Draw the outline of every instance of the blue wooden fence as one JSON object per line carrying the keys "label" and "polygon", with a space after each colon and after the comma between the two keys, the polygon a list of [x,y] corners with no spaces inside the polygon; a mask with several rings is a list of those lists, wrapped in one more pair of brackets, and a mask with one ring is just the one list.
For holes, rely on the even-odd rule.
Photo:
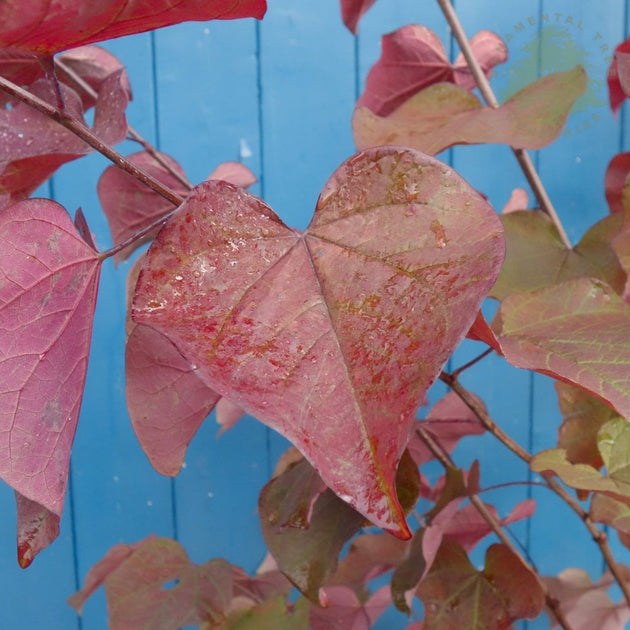
{"label": "blue wooden fence", "polygon": [[[453,56],[457,53],[437,5],[429,0],[379,0],[362,22],[356,39],[340,23],[338,0],[269,0],[269,12],[263,21],[191,23],[106,43],[128,67],[135,96],[128,112],[132,126],[183,165],[191,181],[202,181],[221,161],[241,160],[260,177],[254,192],[263,196],[286,222],[302,229],[308,222],[319,191],[336,166],[353,152],[350,124],[352,109],[367,72],[379,54],[379,36],[407,23],[425,24],[440,36]],[[71,480],[60,538],[24,572],[16,566],[13,493],[4,485],[0,491],[0,627],[10,629],[99,629],[107,627],[103,593],[89,601],[80,621],[64,601],[83,581],[87,571],[115,543],[136,541],[152,532],[177,538],[196,562],[220,555],[252,571],[265,555],[256,514],[257,495],[287,443],[253,420],[246,420],[217,440],[213,418],[204,424],[188,450],[185,469],[174,481],[155,474],[134,437],[125,408],[123,358],[126,263],[115,269],[109,260],[103,271],[86,392],[72,458]],[[511,60],[497,71],[494,84],[501,98],[537,75],[583,63],[591,76],[589,101],[572,115],[563,138],[534,157],[539,172],[573,241],[607,211],[603,195],[603,174],[609,158],[628,144],[628,120],[623,114],[615,121],[606,104],[605,74],[612,48],[628,35],[627,1],[525,0],[501,3],[491,0],[460,0],[456,6],[468,35],[488,27],[508,40]],[[501,359],[488,358],[489,373],[467,375],[464,383],[484,399],[493,417],[519,442],[534,451],[552,445],[560,418],[551,381],[505,366]],[[539,514],[529,525],[514,528],[542,573],[553,573],[578,563],[598,578],[603,564],[584,528],[554,497],[536,488],[516,486],[486,495],[504,513],[525,497],[535,496]],[[442,155],[500,209],[515,186],[526,187],[524,178],[506,146],[459,147]],[[95,193],[96,183],[106,161],[94,155],[64,167],[42,191],[73,211],[81,205],[102,248],[111,242]],[[491,438],[471,439],[456,455],[463,466],[481,457],[483,486],[527,477],[527,468]],[[479,349],[466,342],[452,360],[458,366]],[[393,612],[379,628],[404,628],[404,618]],[[535,621],[528,628],[548,627],[546,622]],[[437,387],[430,395],[434,401],[444,390]]]}

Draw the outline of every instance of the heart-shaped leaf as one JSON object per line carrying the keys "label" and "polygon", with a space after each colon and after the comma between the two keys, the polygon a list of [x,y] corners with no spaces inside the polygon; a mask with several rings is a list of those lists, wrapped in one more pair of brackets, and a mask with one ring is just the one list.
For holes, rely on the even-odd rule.
{"label": "heart-shaped leaf", "polygon": [[232,19],[246,17],[262,18],[266,10],[266,0],[180,0],[176,2],[169,0],[153,0],[149,4],[144,0],[101,0],[97,3],[86,3],[81,0],[62,0],[52,3],[48,0],[36,0],[26,3],[16,0],[9,0],[0,3],[0,48],[14,48],[46,54],[53,53],[68,48],[158,28],[186,21],[204,21],[214,19]]}
{"label": "heart-shaped leaf", "polygon": [[378,526],[402,536],[410,535],[394,489],[395,474],[419,405],[439,371],[471,325],[482,300],[495,279],[505,252],[500,222],[488,202],[445,164],[411,149],[384,147],[358,154],[342,165],[323,189],[310,227],[303,233],[285,226],[262,201],[224,182],[207,182],[197,187],[157,237],[149,251],[136,288],[133,317],[168,336],[211,388],[286,436],[305,454],[330,488]]}
{"label": "heart-shaped leaf", "polygon": [[59,204],[42,198],[17,202],[0,213],[0,402],[0,476],[24,497],[18,497],[19,562],[23,566],[28,566],[37,552],[52,541],[56,534],[64,503],[71,447],[75,432],[84,386],[100,265],[98,255],[78,234],[70,217]]}

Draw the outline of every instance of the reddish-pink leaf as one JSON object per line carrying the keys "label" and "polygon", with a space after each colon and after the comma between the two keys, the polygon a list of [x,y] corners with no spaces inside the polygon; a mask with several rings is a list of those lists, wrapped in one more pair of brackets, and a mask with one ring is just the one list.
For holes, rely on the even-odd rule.
{"label": "reddish-pink leaf", "polygon": [[182,0],[174,3],[170,0],[154,0],[150,3],[140,0],[101,0],[96,4],[87,4],[79,0],[60,0],[52,4],[47,0],[34,0],[26,4],[18,0],[7,0],[0,5],[0,48],[11,47],[46,54],[77,46],[158,28],[186,21],[204,21],[214,19],[232,19],[246,17],[262,18],[266,10],[266,0]]}
{"label": "reddish-pink leaf", "polygon": [[521,188],[517,188],[512,190],[510,197],[501,211],[501,214],[506,214],[521,210],[527,210],[529,203],[529,197],[527,191]]}
{"label": "reddish-pink leaf", "polygon": [[[33,109],[25,103],[18,103],[10,109],[0,109],[0,194],[9,193],[9,200],[17,200],[28,196],[62,164],[89,153],[92,149],[75,135],[58,123]],[[125,113],[128,97],[122,82],[121,70],[110,75],[103,81],[96,105],[94,123],[92,130],[104,143],[112,145],[124,140],[127,132]],[[68,113],[81,120],[83,108],[79,97],[76,92],[62,84],[61,88]],[[48,102],[55,103],[56,97],[49,82],[43,79],[32,84],[31,91]]]}
{"label": "reddish-pink leaf", "polygon": [[343,21],[346,26],[353,34],[357,33],[358,24],[361,18],[374,3],[377,0],[340,0],[342,17]]}
{"label": "reddish-pink leaf", "polygon": [[309,620],[312,630],[369,630],[391,603],[390,589],[388,585],[383,586],[374,593],[364,602],[360,602],[355,592],[345,585],[326,587],[326,593],[329,604],[324,608],[312,606]]}
{"label": "reddish-pink leaf", "polygon": [[352,121],[355,144],[359,149],[380,145],[407,145],[431,154],[435,154],[455,144],[502,143],[518,148],[540,149],[557,138],[563,128],[572,106],[586,88],[586,74],[580,66],[571,70],[548,75],[525,87],[498,108],[482,107],[478,99],[463,87],[449,83],[439,83],[424,89],[406,101],[388,116],[378,116],[366,107],[358,106],[355,110]]}
{"label": "reddish-pink leaf", "polygon": [[[0,48],[0,76],[20,86],[29,86],[36,80],[42,77],[45,73],[43,65],[40,61],[40,57],[33,53],[12,49],[4,48]],[[0,90],[0,103],[4,103],[12,98]]]}
{"label": "reddish-pink leaf", "polygon": [[544,605],[544,594],[536,578],[517,556],[504,545],[491,545],[486,554],[486,568],[481,572],[476,571],[468,559],[464,550],[453,541],[444,540],[439,550],[433,565],[427,576],[418,587],[417,594],[425,606],[424,630],[460,630],[473,627],[477,630],[506,630],[511,627],[514,620],[525,618],[530,619],[538,616]]}
{"label": "reddish-pink leaf", "polygon": [[527,293],[515,294],[507,297],[502,303],[497,324],[500,343],[507,360],[515,366],[537,371],[583,388],[610,405],[624,417],[630,417],[630,376],[623,366],[630,364],[630,307],[607,285],[600,281],[586,278],[579,278]]}
{"label": "reddish-pink leaf", "polygon": [[245,414],[241,408],[225,398],[220,398],[216,406],[216,420],[220,427],[217,435],[220,435],[235,425]]}
{"label": "reddish-pink leaf", "polygon": [[[134,177],[114,166],[110,166],[103,173],[98,184],[98,195],[109,224],[114,245],[120,244],[174,209],[172,204]],[[189,189],[183,182],[187,182],[183,169],[174,159],[163,153],[158,154],[162,163],[145,150],[128,156],[129,161],[146,172],[184,198],[189,194]],[[218,166],[207,179],[221,179],[244,188],[254,183],[256,179],[251,171],[240,163],[228,162]],[[142,244],[154,238],[161,226],[158,226],[142,238],[137,240],[115,255],[115,261],[119,262],[126,259]]]}
{"label": "reddish-pink leaf", "polygon": [[222,180],[231,183],[236,186],[243,188],[247,188],[252,185],[257,181],[255,176],[249,168],[238,162],[226,162],[221,164],[211,173],[207,179],[212,180]]}
{"label": "reddish-pink leaf", "polygon": [[[357,103],[358,107],[366,107],[378,116],[387,116],[412,96],[423,89],[436,83],[445,82],[457,83],[469,90],[475,88],[475,83],[461,54],[453,67],[450,63],[441,40],[434,32],[423,26],[410,24],[382,37],[382,50],[380,59],[373,65],[368,74],[364,91]],[[489,31],[482,31],[473,37],[471,43],[478,60],[488,77],[493,67],[507,58],[507,49],[500,38]]]}
{"label": "reddish-pink leaf", "polygon": [[485,343],[490,347],[494,349],[498,354],[502,354],[499,342],[495,334],[487,322],[481,310],[480,310],[467,334],[467,338]]}
{"label": "reddish-pink leaf", "polygon": [[[482,30],[471,38],[470,43],[474,55],[487,78],[490,78],[494,67],[506,61],[508,57],[508,52],[506,44],[499,36],[492,32],[487,30]],[[472,90],[477,87],[464,56],[461,52],[453,65],[455,83],[459,84],[467,89]]]}
{"label": "reddish-pink leaf", "polygon": [[82,589],[68,598],[68,604],[80,614],[87,599],[103,584],[110,574],[117,570],[120,565],[136,550],[140,548],[149,541],[155,540],[155,536],[152,535],[134,544],[119,544],[112,547],[100,561],[90,569],[85,579],[85,583]]}
{"label": "reddish-pink leaf", "polygon": [[613,113],[616,114],[621,105],[630,93],[630,54],[630,37],[616,47],[608,73],[607,81],[608,85],[610,106]]}
{"label": "reddish-pink leaf", "polygon": [[432,84],[447,81],[454,82],[454,74],[441,40],[433,31],[423,26],[410,24],[382,37],[380,58],[372,67],[366,79],[365,90],[357,102],[357,106],[366,107],[378,116],[387,116],[413,95]]}
{"label": "reddish-pink leaf", "polygon": [[170,630],[183,626],[202,623],[217,624],[224,620],[233,595],[233,569],[225,560],[212,560],[200,566],[190,562],[184,549],[175,541],[164,538],[148,538],[133,546],[120,545],[112,549],[102,561],[94,567],[88,575],[84,589],[71,598],[70,603],[79,610],[86,599],[103,582],[105,586],[108,608],[109,626],[111,630],[128,630],[132,628],[150,628],[154,630]]}
{"label": "reddish-pink leaf", "polygon": [[443,163],[409,149],[379,148],[355,156],[340,167],[323,190],[312,223],[304,234],[285,226],[262,201],[224,182],[206,182],[197,188],[158,235],[147,256],[136,290],[134,320],[151,325],[169,337],[211,388],[289,438],[313,464],[328,486],[376,524],[398,535],[409,535],[394,488],[395,473],[420,401],[448,357],[469,328],[486,291],[495,278],[505,252],[498,218],[488,203]]}
{"label": "reddish-pink leaf", "polygon": [[30,500],[16,491],[17,521],[17,543],[18,563],[23,568],[27,568],[38,553],[50,545],[59,536],[59,515],[50,511],[39,503]]}
{"label": "reddish-pink leaf", "polygon": [[[83,392],[100,265],[97,254],[77,233],[70,217],[61,206],[52,201],[33,199],[14,204],[0,213],[0,394],[2,413],[0,417],[0,476],[20,494],[53,514],[58,522],[62,512],[67,481],[70,453]],[[37,507],[22,502],[20,510],[20,559],[26,565],[40,547],[40,534],[32,534]],[[47,522],[41,534],[45,540],[57,525]]]}
{"label": "reddish-pink leaf", "polygon": [[203,383],[189,363],[185,360],[171,341],[159,332],[145,325],[136,325],[127,339],[126,350],[126,388],[127,406],[135,433],[145,453],[156,470],[165,475],[174,476],[178,474],[183,463],[187,447],[200,426],[218,401],[219,395]]}
{"label": "reddish-pink leaf", "polygon": [[[111,75],[120,72],[120,83],[130,101],[132,96],[130,83],[123,64],[112,54],[98,46],[82,46],[57,56],[55,61],[59,78],[75,90],[81,96],[84,111],[95,105],[97,99],[82,85],[81,81],[98,94],[104,81]],[[75,80],[75,76],[81,80]]]}
{"label": "reddish-pink leaf", "polygon": [[[543,578],[551,596],[558,601],[567,622],[573,630],[618,630],[626,627],[626,623],[630,618],[630,608],[625,604],[615,604],[607,593],[614,581],[609,574],[605,573],[599,581],[594,583],[584,569],[570,568],[561,572],[557,578],[547,577]],[[624,579],[628,579],[627,569],[621,567]]]}
{"label": "reddish-pink leaf", "polygon": [[[455,392],[449,392],[432,407],[425,420],[418,421],[417,426],[421,426],[434,438],[438,440],[440,444],[447,452],[451,453],[461,438],[466,436],[483,434],[485,430],[475,415]],[[435,457],[415,431],[411,436],[408,446],[410,453],[419,467]],[[485,406],[481,400],[475,397],[480,405],[485,409]]]}
{"label": "reddish-pink leaf", "polygon": [[[440,524],[443,537],[457,542],[467,551],[471,551],[479,542],[493,531],[486,521],[473,504],[469,503],[453,515],[451,519],[434,524]],[[535,511],[535,500],[529,499],[518,504],[506,518],[500,518],[495,507],[489,504],[485,504],[486,509],[494,516],[496,522],[504,526],[530,517]]]}
{"label": "reddish-pink leaf", "polygon": [[630,191],[627,187],[628,177],[630,174],[630,152],[616,154],[608,165],[605,177],[605,194],[611,213],[622,213],[626,207],[630,210],[630,199],[627,198]]}

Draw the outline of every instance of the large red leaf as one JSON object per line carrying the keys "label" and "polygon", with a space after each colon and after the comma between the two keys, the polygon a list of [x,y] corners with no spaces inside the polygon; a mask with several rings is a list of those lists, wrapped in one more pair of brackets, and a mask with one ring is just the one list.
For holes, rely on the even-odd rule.
{"label": "large red leaf", "polygon": [[[51,541],[62,512],[67,481],[70,453],[83,392],[100,264],[97,254],[77,233],[71,219],[62,207],[50,200],[34,199],[14,204],[0,213],[0,432],[0,476],[31,503],[18,500],[21,565],[29,564],[35,552],[43,547],[42,540]],[[38,506],[31,504],[40,504],[41,519],[33,518]],[[34,528],[39,519],[42,527]]]}
{"label": "large red leaf", "polygon": [[[60,124],[24,103],[17,103],[10,109],[0,109],[0,195],[6,194],[5,204],[28,196],[62,164],[87,154],[93,149]],[[102,81],[96,105],[94,122],[92,130],[104,143],[111,145],[116,144],[125,138],[127,131],[125,112],[128,102],[128,88],[123,70],[118,70]],[[81,121],[83,114],[83,105],[79,95],[63,84],[61,88],[67,113]],[[31,85],[31,92],[48,102],[56,104],[56,97],[52,85],[43,78]]]}
{"label": "large red leaf", "polygon": [[424,89],[406,101],[388,116],[378,116],[366,107],[356,107],[352,123],[355,143],[358,148],[381,145],[408,145],[431,154],[435,154],[455,144],[502,143],[518,148],[539,149],[556,139],[563,127],[573,104],[586,90],[586,74],[580,66],[571,70],[548,75],[525,87],[498,108],[483,107],[477,98],[463,87],[449,83],[440,83]]}
{"label": "large red leaf", "polygon": [[214,19],[232,19],[246,17],[262,18],[266,10],[266,0],[180,0],[174,3],[170,0],[153,0],[149,4],[144,0],[101,0],[97,3],[87,3],[80,0],[59,0],[53,3],[48,0],[33,0],[27,3],[20,0],[5,0],[0,6],[0,48],[11,47],[46,54],[53,53],[68,48],[158,28],[186,21],[202,21]]}
{"label": "large red leaf", "polygon": [[333,490],[374,523],[398,535],[409,535],[394,488],[395,473],[419,405],[441,368],[472,323],[480,303],[495,278],[505,253],[499,220],[487,202],[446,165],[413,150],[387,147],[363,152],[344,163],[325,186],[309,228],[303,233],[286,227],[262,201],[223,182],[205,182],[195,190],[161,232],[150,249],[137,285],[133,317],[168,336],[211,388],[289,438],[302,451]]}
{"label": "large red leaf", "polygon": [[[372,67],[366,79],[365,90],[357,102],[357,106],[366,107],[379,116],[387,116],[414,94],[435,83],[446,82],[458,83],[469,89],[475,88],[475,84],[467,70],[467,64],[460,55],[454,67],[449,61],[442,42],[434,32],[423,26],[410,24],[382,37],[382,50],[381,57]],[[483,31],[472,38],[471,44],[488,77],[493,66],[507,59],[507,49],[499,37],[488,31]]]}
{"label": "large red leaf", "polygon": [[506,298],[501,305],[497,327],[500,343],[506,359],[513,365],[549,375],[587,390],[617,410],[621,416],[630,417],[630,376],[624,366],[630,365],[630,307],[604,282],[587,278],[579,278],[527,293],[514,294]]}

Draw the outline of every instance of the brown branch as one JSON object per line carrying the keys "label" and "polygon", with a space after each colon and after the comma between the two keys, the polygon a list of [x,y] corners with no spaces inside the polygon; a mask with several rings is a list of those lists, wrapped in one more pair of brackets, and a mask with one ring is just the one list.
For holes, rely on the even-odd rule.
{"label": "brown branch", "polygon": [[[546,585],[536,570],[523,556],[504,532],[500,522],[496,519],[476,493],[470,493],[468,498],[477,511],[503,544],[508,547],[531,573],[535,578],[544,596],[546,604],[555,617],[559,625],[566,630],[572,630],[562,611],[557,600],[550,595]],[[450,456],[437,439],[431,436],[424,427],[420,426],[415,430],[426,446],[446,470],[457,468]]]}
{"label": "brown branch", "polygon": [[[163,157],[158,150],[129,125],[128,132],[130,139],[140,144],[147,153],[148,153],[187,189],[190,190],[194,187],[187,178],[173,168]],[[78,87],[87,93],[91,98],[95,99],[99,98],[97,92],[78,74],[58,57],[55,60],[55,65]]]}
{"label": "brown branch", "polygon": [[[593,539],[598,546],[607,566],[621,590],[629,607],[630,605],[630,589],[610,549],[606,533],[597,527],[589,515],[578,502],[554,477],[551,473],[540,473],[546,485],[564,501],[578,516],[584,523]],[[508,448],[529,465],[534,456],[524,449],[504,432],[491,418],[485,409],[458,381],[452,374],[442,372],[439,379],[449,386],[471,410],[486,429]]]}
{"label": "brown branch", "polygon": [[[466,61],[477,86],[487,104],[494,109],[500,105],[483,71],[474,55],[468,39],[450,0],[437,0],[440,7],[449,25]],[[548,215],[554,224],[563,243],[568,249],[572,248],[570,242],[554,207],[526,150],[511,147],[513,152],[531,188],[542,211]]]}
{"label": "brown branch", "polygon": [[4,78],[0,76],[0,89],[35,109],[63,126],[107,158],[117,166],[143,183],[176,206],[182,204],[183,198],[168,187],[141,169],[137,167],[123,156],[101,140],[81,121],[71,117],[53,106]]}

